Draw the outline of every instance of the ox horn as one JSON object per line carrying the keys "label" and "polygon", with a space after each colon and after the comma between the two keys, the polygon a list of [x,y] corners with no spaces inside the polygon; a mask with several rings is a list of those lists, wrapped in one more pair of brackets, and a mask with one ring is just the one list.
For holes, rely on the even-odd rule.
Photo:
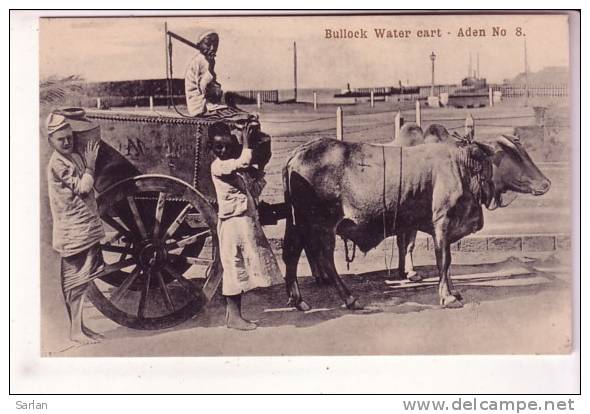
{"label": "ox horn", "polygon": [[518,151],[518,149],[515,144],[514,141],[519,141],[518,138],[512,135],[503,134],[496,139],[499,144],[503,144],[508,147],[514,149],[512,150]]}

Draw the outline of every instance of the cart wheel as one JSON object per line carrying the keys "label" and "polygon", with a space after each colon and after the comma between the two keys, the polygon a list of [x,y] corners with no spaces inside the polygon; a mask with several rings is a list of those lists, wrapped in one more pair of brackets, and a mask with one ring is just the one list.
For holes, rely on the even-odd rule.
{"label": "cart wheel", "polygon": [[199,192],[181,180],[164,175],[143,175],[120,181],[101,193],[97,199],[100,215],[104,223],[107,235],[101,244],[106,267],[90,286],[87,297],[105,316],[124,326],[137,329],[161,329],[173,326],[189,319],[199,312],[213,296],[220,282],[222,273],[217,246],[216,223],[217,217],[213,208]]}

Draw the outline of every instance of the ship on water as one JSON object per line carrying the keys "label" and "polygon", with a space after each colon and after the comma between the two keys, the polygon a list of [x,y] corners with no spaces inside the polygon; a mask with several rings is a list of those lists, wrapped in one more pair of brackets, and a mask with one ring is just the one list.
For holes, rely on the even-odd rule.
{"label": "ship on water", "polygon": [[440,104],[444,106],[453,106],[459,108],[466,108],[483,107],[489,104],[489,85],[486,78],[480,77],[479,72],[479,54],[477,57],[477,69],[472,71],[471,54],[469,56],[469,66],[467,76],[461,80],[461,85],[425,85],[419,86],[403,85],[399,80],[399,86],[352,88],[347,83],[347,88],[342,90],[338,93],[334,94],[334,98],[369,98],[372,93],[374,100],[383,100],[389,96],[393,97],[393,101],[419,100],[426,101],[428,96],[434,91],[436,96],[440,97]]}
{"label": "ship on water", "polygon": [[461,86],[454,90],[454,92],[448,95],[448,99],[447,106],[453,106],[459,108],[473,108],[486,106],[489,102],[489,87],[485,78],[479,78],[476,76],[469,76],[461,80]]}

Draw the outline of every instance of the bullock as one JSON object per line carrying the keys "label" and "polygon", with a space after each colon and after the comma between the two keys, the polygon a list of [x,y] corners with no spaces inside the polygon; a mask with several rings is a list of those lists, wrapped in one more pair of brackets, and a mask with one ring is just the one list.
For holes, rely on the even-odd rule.
{"label": "bullock", "polygon": [[293,153],[283,170],[285,201],[292,210],[287,220],[282,254],[286,265],[286,286],[290,304],[301,310],[307,310],[311,307],[303,300],[297,281],[297,264],[304,248],[313,274],[330,279],[336,287],[341,298],[349,309],[358,309],[362,307],[337,274],[333,258],[336,235],[352,241],[364,252],[377,246],[384,238],[397,234],[410,234],[417,229],[433,236],[439,275],[439,294],[441,306],[457,307],[462,305],[449,277],[449,267],[451,263],[450,245],[465,236],[481,229],[483,225],[482,205],[489,205],[496,196],[491,176],[493,148],[473,142],[453,145],[427,144],[407,148],[343,142],[324,138],[302,145]]}
{"label": "bullock", "polygon": [[[491,203],[487,208],[491,210],[508,205],[515,198],[517,193],[529,193],[535,196],[542,195],[549,190],[551,183],[536,166],[523,146],[518,137],[511,135],[502,135],[493,142],[494,154],[492,158],[493,172],[492,177],[495,193]],[[413,253],[417,232],[415,230],[408,234],[397,236],[399,255],[398,274],[400,279],[406,277],[412,281],[419,281],[423,278],[415,272],[413,264]],[[440,143],[453,144],[455,140],[444,126],[437,124],[432,124],[424,132],[423,143]],[[401,139],[398,145],[408,146],[407,133],[402,130]],[[418,138],[413,138],[410,145],[417,145],[421,143]],[[505,199],[507,191],[513,198],[509,201]],[[412,137],[418,136],[417,132],[413,132]]]}

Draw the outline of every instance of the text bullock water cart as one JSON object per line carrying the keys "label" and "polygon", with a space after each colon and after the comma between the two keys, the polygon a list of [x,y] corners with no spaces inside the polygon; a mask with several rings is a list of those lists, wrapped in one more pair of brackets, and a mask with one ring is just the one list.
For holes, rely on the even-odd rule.
{"label": "text bullock water cart", "polygon": [[222,271],[217,250],[215,194],[210,175],[211,155],[207,148],[207,129],[213,123],[223,119],[240,137],[242,127],[248,122],[254,124],[253,145],[254,165],[262,171],[270,158],[270,137],[261,132],[257,120],[246,113],[234,110],[231,115],[190,118],[170,113],[88,110],[85,117],[101,127],[76,133],[76,144],[79,152],[88,139],[98,139],[98,130],[102,141],[96,164],[95,185],[98,192],[97,202],[107,235],[102,245],[107,267],[89,288],[88,297],[105,316],[122,325],[138,329],[159,329],[173,326],[190,318],[199,312],[213,296],[221,280]]}

